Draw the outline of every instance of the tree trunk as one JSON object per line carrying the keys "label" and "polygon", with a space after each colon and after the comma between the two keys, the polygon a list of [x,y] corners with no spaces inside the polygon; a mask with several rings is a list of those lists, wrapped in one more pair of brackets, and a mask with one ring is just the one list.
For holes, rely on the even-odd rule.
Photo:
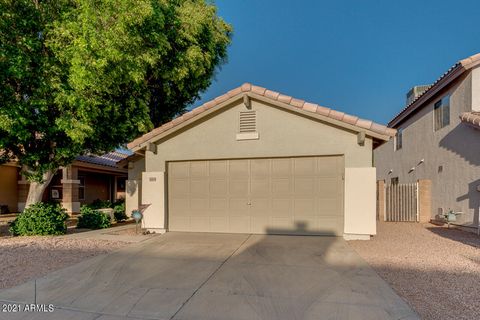
{"label": "tree trunk", "polygon": [[56,172],[56,170],[48,170],[42,177],[42,182],[30,182],[29,190],[25,206],[25,208],[27,208],[31,205],[42,201],[42,199],[44,192],[50,183],[52,179]]}

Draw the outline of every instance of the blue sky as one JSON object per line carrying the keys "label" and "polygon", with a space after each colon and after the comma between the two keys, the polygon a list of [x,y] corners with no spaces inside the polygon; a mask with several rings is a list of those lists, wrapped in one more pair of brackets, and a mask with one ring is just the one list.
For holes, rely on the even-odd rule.
{"label": "blue sky", "polygon": [[382,123],[387,123],[404,105],[405,95],[409,88],[417,84],[428,84],[436,79],[457,61],[480,51],[479,1],[463,0],[454,1],[410,0],[395,1],[377,0],[296,1],[288,0],[216,0],[219,14],[234,27],[233,41],[229,51],[229,60],[220,70],[211,86],[194,105],[199,105],[245,82],[249,82],[299,98]]}

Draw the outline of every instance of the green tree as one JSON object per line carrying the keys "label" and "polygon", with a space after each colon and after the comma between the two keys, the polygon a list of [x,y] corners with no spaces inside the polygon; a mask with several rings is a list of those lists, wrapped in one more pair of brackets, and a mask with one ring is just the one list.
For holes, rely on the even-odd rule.
{"label": "green tree", "polygon": [[18,161],[22,168],[22,173],[31,182],[27,205],[39,202],[46,187],[58,168],[70,164],[78,154],[107,152],[181,113],[209,86],[218,66],[225,62],[228,46],[231,40],[231,27],[218,16],[214,4],[204,0],[0,0],[0,162]]}

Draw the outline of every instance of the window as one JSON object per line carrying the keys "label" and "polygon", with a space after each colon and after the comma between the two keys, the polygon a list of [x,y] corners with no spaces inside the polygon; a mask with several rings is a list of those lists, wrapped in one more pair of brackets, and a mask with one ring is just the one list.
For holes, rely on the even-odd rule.
{"label": "window", "polygon": [[397,131],[395,138],[395,150],[400,150],[402,148],[403,140],[403,129],[399,128]]}
{"label": "window", "polygon": [[83,176],[79,176],[78,179],[80,182],[78,188],[78,199],[81,200],[85,200],[85,177]]}
{"label": "window", "polygon": [[393,185],[397,185],[399,182],[399,178],[397,177],[392,177],[391,180],[391,184]]}
{"label": "window", "polygon": [[434,130],[437,131],[450,124],[450,96],[446,96],[434,104]]}

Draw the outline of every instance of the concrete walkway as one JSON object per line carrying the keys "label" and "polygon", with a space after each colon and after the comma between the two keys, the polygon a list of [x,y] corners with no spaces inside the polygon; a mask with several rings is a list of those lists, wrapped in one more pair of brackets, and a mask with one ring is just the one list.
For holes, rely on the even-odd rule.
{"label": "concrete walkway", "polygon": [[[56,307],[53,313],[0,313],[0,319],[58,319],[81,320],[170,319],[243,319],[247,320],[266,319],[419,319],[407,305],[341,238],[327,237],[271,236],[220,234],[168,233],[140,243],[136,243],[109,255],[99,256],[51,274],[37,281],[37,304],[52,304]],[[30,303],[34,301],[34,281],[0,292],[0,300]]]}

